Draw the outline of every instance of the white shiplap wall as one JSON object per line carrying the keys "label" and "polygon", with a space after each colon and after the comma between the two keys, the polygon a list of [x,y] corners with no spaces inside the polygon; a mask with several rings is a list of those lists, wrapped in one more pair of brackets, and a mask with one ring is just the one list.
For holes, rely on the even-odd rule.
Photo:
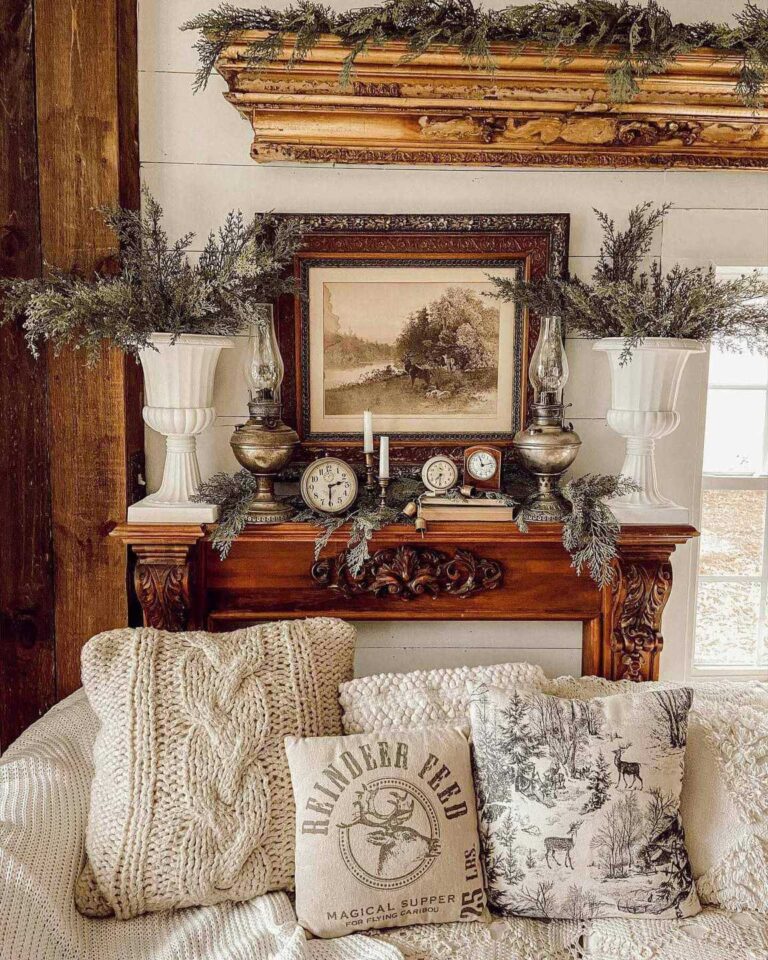
{"label": "white shiplap wall", "polygon": [[[588,276],[600,247],[600,234],[592,212],[593,206],[619,218],[629,207],[647,199],[675,204],[651,253],[668,266],[674,263],[755,266],[768,264],[768,179],[764,173],[660,171],[474,170],[365,167],[318,167],[287,164],[260,166],[249,160],[250,127],[221,96],[226,85],[216,76],[205,92],[193,96],[190,82],[196,66],[191,35],[179,32],[179,23],[212,5],[211,0],[140,0],[140,148],[143,180],[165,208],[167,228],[173,236],[191,230],[201,239],[232,209],[295,212],[490,212],[568,212],[571,216],[571,272]],[[581,631],[579,624],[361,624],[357,672],[529,659],[540,662],[550,674],[578,672]],[[586,340],[568,341],[571,376],[568,393],[574,423],[584,442],[575,471],[616,471],[622,462],[622,444],[603,422],[610,396],[607,365]],[[660,442],[658,464],[662,489],[698,516],[707,358],[693,357],[683,379],[680,406],[682,422],[676,434]],[[203,474],[236,467],[228,443],[233,424],[242,421],[244,406],[238,380],[236,350],[224,353],[216,379],[217,422],[199,441]],[[683,676],[687,662],[695,548],[687,545],[674,555],[675,587],[663,620],[666,644],[662,662],[663,676]],[[667,0],[667,6],[678,19],[725,19],[742,4],[729,0]],[[163,461],[162,439],[147,430],[147,470],[150,490],[158,487]],[[337,8],[359,6],[359,0],[348,0]]]}

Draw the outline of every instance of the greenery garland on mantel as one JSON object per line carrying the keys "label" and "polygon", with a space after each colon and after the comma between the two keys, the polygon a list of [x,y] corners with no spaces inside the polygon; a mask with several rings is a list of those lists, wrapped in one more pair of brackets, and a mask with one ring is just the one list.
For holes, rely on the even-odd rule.
{"label": "greenery garland on mantel", "polygon": [[405,62],[447,46],[457,47],[470,64],[487,72],[494,69],[492,44],[507,45],[512,56],[530,44],[543,48],[559,63],[567,63],[580,50],[604,54],[608,60],[606,71],[612,102],[629,102],[639,91],[638,81],[663,72],[677,57],[702,47],[742,58],[734,89],[746,106],[762,106],[768,74],[768,13],[750,0],[734,17],[734,24],[706,22],[687,24],[674,22],[669,12],[655,0],[641,4],[623,0],[545,0],[489,11],[469,0],[385,0],[383,4],[340,13],[311,0],[299,0],[283,9],[238,7],[226,2],[185,22],[181,29],[202,31],[195,45],[201,61],[194,89],[204,88],[223,49],[252,29],[270,34],[247,45],[244,59],[256,69],[276,60],[288,37],[293,37],[292,65],[306,58],[323,35],[333,35],[350,48],[342,66],[340,84],[348,85],[356,58],[370,47],[390,41],[403,41],[407,47]]}
{"label": "greenery garland on mantel", "polygon": [[[634,482],[623,476],[588,474],[565,483],[561,490],[573,509],[563,523],[562,540],[579,575],[585,567],[600,588],[612,582],[614,574],[612,562],[617,553],[620,525],[604,500],[638,490]],[[393,479],[387,492],[386,505],[380,505],[378,490],[369,492],[362,484],[359,498],[348,511],[337,515],[328,515],[307,507],[300,497],[290,498],[298,511],[291,522],[311,523],[319,528],[315,544],[315,560],[319,557],[335,532],[348,525],[347,562],[352,574],[358,574],[369,557],[369,542],[376,531],[392,524],[412,524],[414,520],[403,513],[405,506],[417,499],[425,491],[419,478],[403,475]],[[226,558],[233,543],[246,527],[248,509],[256,490],[256,478],[245,469],[233,475],[220,472],[203,483],[194,499],[199,502],[212,503],[220,506],[220,518],[208,536],[222,560]],[[514,463],[510,468],[505,493],[488,492],[483,495],[517,508],[515,521],[521,533],[529,530],[524,501],[536,488],[534,477]]]}

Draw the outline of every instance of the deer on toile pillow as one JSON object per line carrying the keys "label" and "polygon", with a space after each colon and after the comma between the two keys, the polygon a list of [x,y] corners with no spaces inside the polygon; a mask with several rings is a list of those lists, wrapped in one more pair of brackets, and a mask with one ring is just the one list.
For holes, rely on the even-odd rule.
{"label": "deer on toile pillow", "polygon": [[688,719],[693,693],[687,688],[582,700],[552,697],[521,689],[484,688],[476,692],[470,705],[478,812],[489,904],[504,914],[581,920],[598,917],[648,915],[660,918],[686,918],[700,911],[679,810]]}

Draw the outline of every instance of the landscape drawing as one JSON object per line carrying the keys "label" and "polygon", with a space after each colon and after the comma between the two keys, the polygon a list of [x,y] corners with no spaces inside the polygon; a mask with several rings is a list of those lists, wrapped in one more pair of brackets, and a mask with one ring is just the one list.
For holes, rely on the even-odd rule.
{"label": "landscape drawing", "polygon": [[[512,427],[513,308],[486,295],[494,289],[483,272],[475,269],[476,279],[450,278],[451,270],[416,269],[335,271],[360,274],[360,279],[324,279],[317,293],[321,293],[321,318],[315,313],[313,332],[316,343],[322,337],[321,371],[312,357],[314,412],[321,413],[321,429],[358,429],[362,410],[372,410],[382,431],[441,433],[506,430]],[[447,279],[428,277],[429,272],[439,273]],[[397,279],[383,278],[396,273]]]}

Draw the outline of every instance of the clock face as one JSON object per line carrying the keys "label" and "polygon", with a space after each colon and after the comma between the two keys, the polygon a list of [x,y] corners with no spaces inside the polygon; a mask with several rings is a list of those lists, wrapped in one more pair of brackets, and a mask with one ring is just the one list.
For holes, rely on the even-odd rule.
{"label": "clock face", "polygon": [[308,506],[319,511],[332,514],[340,513],[347,509],[355,502],[358,491],[357,477],[352,467],[340,459],[330,457],[326,457],[315,461],[305,469],[301,482],[301,494]]}
{"label": "clock face", "polygon": [[438,455],[427,461],[422,468],[422,480],[427,488],[435,492],[441,492],[446,491],[455,485],[458,480],[458,469],[456,465],[449,457]]}
{"label": "clock face", "polygon": [[495,458],[488,451],[480,450],[471,454],[467,461],[467,471],[471,477],[477,480],[488,480],[492,478],[496,472],[497,468],[497,463]]}

